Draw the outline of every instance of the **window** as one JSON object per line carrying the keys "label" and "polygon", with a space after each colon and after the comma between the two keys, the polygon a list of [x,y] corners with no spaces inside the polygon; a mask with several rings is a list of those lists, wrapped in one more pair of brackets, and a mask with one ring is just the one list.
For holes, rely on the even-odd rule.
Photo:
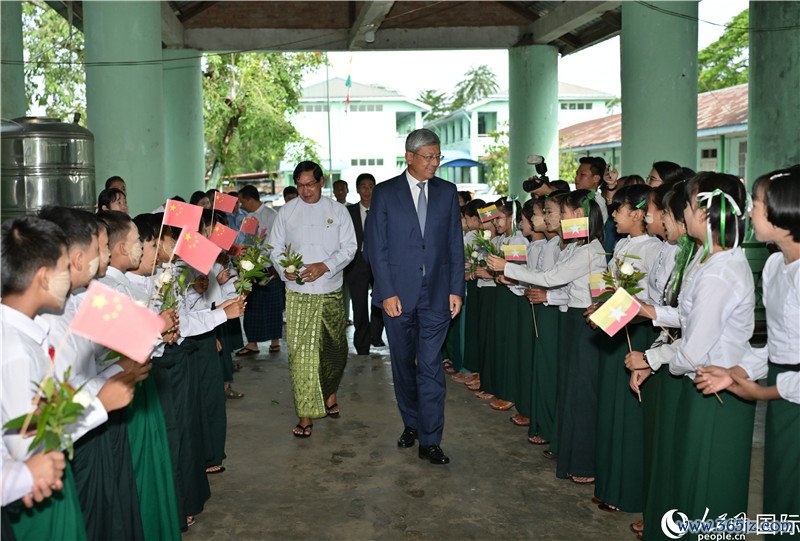
{"label": "window", "polygon": [[416,117],[414,112],[395,112],[396,135],[401,136],[405,136],[416,128]]}
{"label": "window", "polygon": [[702,152],[701,157],[704,159],[712,158],[716,158],[717,156],[717,151],[716,147],[711,149],[703,149]]}
{"label": "window", "polygon": [[563,110],[567,110],[568,108],[568,104],[566,103],[561,103],[560,105],[560,109]]}
{"label": "window", "polygon": [[575,110],[577,108],[577,104],[575,103],[570,103],[569,105],[569,109],[571,110]]}
{"label": "window", "polygon": [[[384,162],[383,158],[361,158],[357,159],[351,159],[351,166],[383,166]],[[402,164],[405,164],[404,160]],[[399,160],[403,158],[398,158]]]}
{"label": "window", "polygon": [[367,165],[374,166],[375,164],[375,159],[371,158],[367,160]]}
{"label": "window", "polygon": [[700,169],[704,171],[715,171],[718,169],[717,152],[717,148],[706,148],[701,150]]}
{"label": "window", "polygon": [[385,165],[384,164],[384,160],[381,158],[380,158],[376,160],[376,165],[381,166]]}
{"label": "window", "polygon": [[497,130],[497,112],[478,112],[478,135],[487,135],[491,132]]}
{"label": "window", "polygon": [[585,104],[583,103],[579,103],[575,105],[577,105],[577,109],[582,110],[585,108]]}
{"label": "window", "polygon": [[365,159],[360,159],[359,161],[359,165],[363,166],[367,165],[367,160]]}
{"label": "window", "polygon": [[358,164],[358,160],[356,159],[351,159],[351,166],[357,166]]}
{"label": "window", "polygon": [[745,178],[746,174],[747,152],[747,141],[739,142],[738,149],[738,177]]}
{"label": "window", "polygon": [[585,109],[590,110],[592,109],[593,104],[591,103],[586,103],[585,105]]}

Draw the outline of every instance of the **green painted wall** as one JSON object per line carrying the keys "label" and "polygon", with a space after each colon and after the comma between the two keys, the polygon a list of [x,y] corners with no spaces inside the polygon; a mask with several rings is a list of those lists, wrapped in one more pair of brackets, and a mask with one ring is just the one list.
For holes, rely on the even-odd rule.
{"label": "green painted wall", "polygon": [[188,201],[192,191],[205,189],[204,137],[202,79],[199,51],[193,50],[173,50],[165,49],[163,54],[164,130],[166,193],[168,197],[179,194]]}
{"label": "green painted wall", "polygon": [[128,201],[131,215],[150,211],[165,201],[164,109],[163,102],[161,35],[161,10],[159,2],[106,1],[84,3],[84,23],[86,67],[87,123],[95,138],[96,174],[98,188],[102,188],[103,180],[112,175],[120,175],[126,180]]}
{"label": "green painted wall", "polygon": [[658,6],[694,19],[693,20],[659,12],[637,2],[622,2],[621,60],[622,146],[625,154],[625,165],[620,174],[637,174],[646,177],[654,161],[667,160],[691,166],[695,163],[697,150],[697,1],[658,2]]}
{"label": "green painted wall", "polygon": [[[1,64],[0,69],[0,116],[4,119],[9,119],[24,116],[27,110],[27,104],[24,85],[24,75],[23,64]],[[21,2],[14,0],[0,2],[0,33],[2,37],[0,41],[0,61],[23,61],[22,25],[21,16]]]}
{"label": "green painted wall", "polygon": [[511,195],[516,194],[522,201],[528,197],[522,189],[522,182],[535,173],[533,166],[527,164],[528,155],[536,154],[544,156],[548,167],[548,175],[552,180],[558,177],[558,161],[559,155],[558,132],[558,52],[556,48],[546,45],[533,45],[510,48],[509,53],[509,187]]}
{"label": "green painted wall", "polygon": [[750,28],[772,28],[788,26],[794,29],[780,31],[750,32],[749,69],[748,160],[747,179],[750,185],[758,176],[779,168],[800,163],[800,55],[800,2],[787,1],[773,2],[758,2],[750,1]]}

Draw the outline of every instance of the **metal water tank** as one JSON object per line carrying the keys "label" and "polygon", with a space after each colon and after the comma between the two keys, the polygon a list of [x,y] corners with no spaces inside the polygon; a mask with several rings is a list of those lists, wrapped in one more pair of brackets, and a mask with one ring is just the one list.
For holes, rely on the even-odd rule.
{"label": "metal water tank", "polygon": [[23,117],[3,122],[0,134],[0,198],[2,219],[34,213],[46,205],[59,205],[93,211],[95,200],[94,136],[89,130],[77,124],[65,123],[53,118],[33,117]]}

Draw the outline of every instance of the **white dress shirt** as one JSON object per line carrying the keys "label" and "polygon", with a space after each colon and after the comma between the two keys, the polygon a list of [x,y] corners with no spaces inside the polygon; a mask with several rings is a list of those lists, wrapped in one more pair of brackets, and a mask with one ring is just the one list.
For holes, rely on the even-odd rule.
{"label": "white dress shirt", "polygon": [[[628,236],[618,240],[614,250],[614,256],[608,264],[608,270],[614,274],[617,270],[616,258],[629,263],[638,271],[644,272],[645,276],[637,283],[637,287],[644,289],[636,296],[646,302],[653,304],[657,302],[652,299],[661,299],[661,291],[657,291],[651,288],[649,278],[655,267],[658,259],[658,254],[662,247],[662,242],[655,237],[644,234],[636,237]],[[637,258],[625,258],[629,255]]]}
{"label": "white dress shirt", "polygon": [[263,233],[268,239],[278,213],[273,209],[262,203],[260,207],[248,215],[256,218],[259,224],[257,234],[261,235]]}
{"label": "white dress shirt", "polygon": [[667,241],[662,241],[660,250],[657,255],[655,264],[651,269],[648,275],[648,291],[651,295],[649,299],[644,301],[652,305],[659,305],[663,304],[665,291],[674,271],[676,262],[675,259],[680,247],[675,243]]}
{"label": "white dress shirt", "polygon": [[539,286],[550,287],[560,287],[569,284],[568,293],[569,298],[568,303],[568,308],[587,308],[591,305],[592,299],[589,286],[589,274],[602,273],[606,268],[605,252],[601,243],[595,239],[588,245],[584,244],[580,246],[571,243],[567,246],[568,254],[549,271],[531,271],[522,266],[514,265],[506,265],[505,270],[506,276]]}
{"label": "white dress shirt", "polygon": [[406,177],[410,190],[414,204],[415,209],[417,205],[420,192],[420,188],[418,186],[418,182],[424,182],[423,188],[422,188],[425,192],[425,200],[429,202],[428,193],[428,179],[417,179],[411,175],[407,169],[406,171]]}
{"label": "white dress shirt", "polygon": [[[678,309],[682,338],[670,363],[670,371],[675,375],[688,375],[693,379],[697,368],[714,365],[730,368],[740,364],[750,375],[750,371],[742,360],[750,350],[748,342],[753,333],[755,296],[752,272],[740,247],[712,254],[705,262],[694,264],[688,271],[681,290]],[[664,324],[657,319],[655,324]]]}
{"label": "white dress shirt", "polygon": [[5,445],[0,445],[0,465],[2,468],[2,474],[1,481],[2,491],[0,494],[0,505],[4,506],[21,498],[32,491],[33,483],[33,478],[31,472],[23,460],[14,460],[7,449]]}
{"label": "white dress shirt", "polygon": [[[343,270],[355,255],[357,244],[352,220],[346,207],[327,198],[322,198],[314,204],[306,203],[299,197],[284,205],[279,211],[269,238],[269,244],[273,247],[271,258],[280,278],[287,282],[287,288],[298,293],[322,294],[334,292],[343,286]],[[284,274],[284,268],[280,265],[281,255],[290,243],[292,250],[301,254],[304,265],[323,262],[330,269],[314,281],[300,285],[293,281],[288,281]]]}

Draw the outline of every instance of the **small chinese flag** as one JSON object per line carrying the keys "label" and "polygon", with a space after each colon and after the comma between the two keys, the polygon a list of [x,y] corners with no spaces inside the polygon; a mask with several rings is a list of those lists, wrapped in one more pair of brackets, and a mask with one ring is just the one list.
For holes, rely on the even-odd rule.
{"label": "small chinese flag", "polygon": [[239,244],[233,244],[227,251],[228,255],[235,257],[239,257],[243,254],[245,250],[243,245]]}
{"label": "small chinese flag", "polygon": [[153,348],[159,341],[163,323],[159,316],[145,307],[138,304],[131,298],[95,280],[91,282],[84,300],[79,307],[69,327],[72,332],[120,353],[142,364],[148,359]]}
{"label": "small chinese flag", "polygon": [[562,236],[563,239],[579,238],[589,237],[589,225],[588,218],[584,217],[582,218],[578,218],[563,220],[561,220]]}
{"label": "small chinese flag", "polygon": [[596,298],[610,290],[606,284],[602,274],[589,274],[589,283],[592,297]]}
{"label": "small chinese flag", "polygon": [[236,197],[220,192],[215,192],[214,209],[229,213],[233,212],[233,211],[238,200]]}
{"label": "small chinese flag", "polygon": [[251,235],[256,233],[258,229],[258,220],[253,217],[248,217],[243,220],[239,231]]}
{"label": "small chinese flag", "polygon": [[210,271],[214,263],[220,252],[220,247],[198,233],[183,229],[175,247],[175,254],[179,256],[188,264],[203,275],[207,275]]}
{"label": "small chinese flag", "polygon": [[624,289],[617,289],[613,295],[590,316],[590,320],[593,322],[610,336],[613,336],[637,315],[641,305]]}
{"label": "small chinese flag", "polygon": [[173,226],[191,231],[198,231],[203,208],[199,206],[172,200],[168,200],[165,206],[165,211],[163,221],[164,225]]}
{"label": "small chinese flag", "polygon": [[511,262],[526,262],[526,245],[503,245],[502,249],[505,260]]}
{"label": "small chinese flag", "polygon": [[235,240],[238,233],[234,230],[220,223],[216,223],[208,239],[218,246],[223,250],[228,250]]}
{"label": "small chinese flag", "polygon": [[490,221],[495,218],[502,216],[502,212],[498,209],[496,205],[491,205],[480,209],[479,208],[478,212],[482,222],[486,222]]}

